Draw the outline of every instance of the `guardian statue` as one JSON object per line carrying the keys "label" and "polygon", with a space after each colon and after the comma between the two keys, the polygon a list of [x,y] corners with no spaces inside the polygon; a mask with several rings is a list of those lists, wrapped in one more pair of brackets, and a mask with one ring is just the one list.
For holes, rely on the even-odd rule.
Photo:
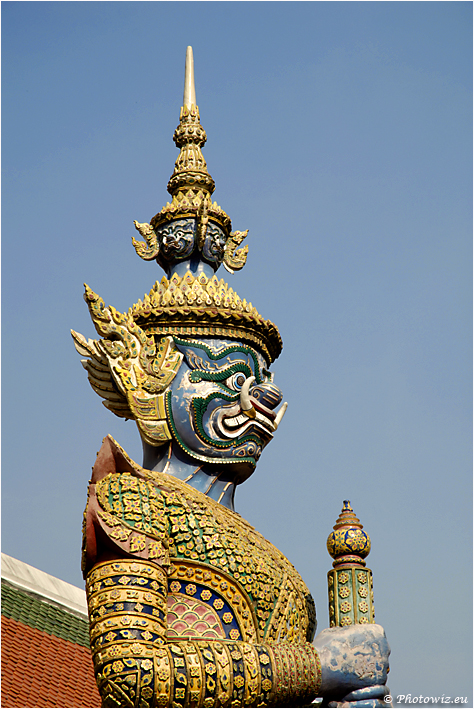
{"label": "guardian statue", "polygon": [[[73,338],[92,387],[103,399],[103,404],[117,416],[135,420],[144,446],[143,466],[134,462],[111,436],[105,438],[94,465],[84,517],[83,566],[89,608],[91,650],[103,707],[175,707],[306,706],[319,696],[327,705],[384,706],[389,649],[382,629],[374,623],[369,609],[344,628],[334,622],[313,641],[316,625],[314,602],[308,589],[290,562],[234,510],[235,489],[254,472],[258,459],[277,431],[287,406],[269,368],[283,349],[278,329],[215,274],[221,265],[231,273],[244,267],[249,247],[241,245],[248,232],[233,231],[230,218],[211,198],[215,186],[201,151],[206,139],[196,103],[192,49],[187,49],[184,99],[174,140],[180,152],[167,188],[173,199],[147,223],[134,222],[140,237],[132,241],[140,258],[158,263],[166,275],[126,313],[117,312],[86,285],[85,296],[99,339],[89,340],[73,331]],[[340,573],[333,583],[345,586]]]}

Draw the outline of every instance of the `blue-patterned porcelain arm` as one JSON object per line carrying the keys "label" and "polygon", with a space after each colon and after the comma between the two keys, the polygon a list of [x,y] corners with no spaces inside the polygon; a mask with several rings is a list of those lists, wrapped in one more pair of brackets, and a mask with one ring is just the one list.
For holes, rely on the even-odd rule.
{"label": "blue-patterned porcelain arm", "polygon": [[341,628],[337,627],[324,630],[316,637],[314,644],[320,657],[322,670],[321,694],[324,698],[324,706],[333,706],[370,707],[389,706],[384,701],[384,697],[389,694],[389,689],[385,686],[389,669],[390,648],[383,628],[375,623]]}

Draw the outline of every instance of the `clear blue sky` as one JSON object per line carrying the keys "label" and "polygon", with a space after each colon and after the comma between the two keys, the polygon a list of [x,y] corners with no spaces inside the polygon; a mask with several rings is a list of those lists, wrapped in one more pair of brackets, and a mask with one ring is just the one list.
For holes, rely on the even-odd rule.
{"label": "clear blue sky", "polygon": [[216,185],[215,199],[232,218],[234,229],[249,229],[249,263],[238,275],[222,274],[232,287],[280,327],[285,349],[272,369],[290,407],[274,441],[266,450],[253,477],[236,494],[236,508],[291,559],[315,596],[320,629],[327,627],[327,536],[347,498],[371,535],[376,613],[392,644],[392,694],[472,696],[471,400],[472,4],[460,2],[2,2],[3,193],[3,470],[3,552],[79,586],[81,522],[90,470],[104,434],[111,433],[137,461],[141,461],[140,439],[133,423],[120,421],[107,411],[89,385],[69,334],[70,327],[91,338],[95,335],[82,294],[84,281],[122,312],[144,295],[162,274],[157,264],[141,262],[132,248],[133,220],[148,221],[169,199],[165,188],[178,153],[172,141],[181,106],[186,45],[194,47],[197,98],[208,142],[203,152]]}

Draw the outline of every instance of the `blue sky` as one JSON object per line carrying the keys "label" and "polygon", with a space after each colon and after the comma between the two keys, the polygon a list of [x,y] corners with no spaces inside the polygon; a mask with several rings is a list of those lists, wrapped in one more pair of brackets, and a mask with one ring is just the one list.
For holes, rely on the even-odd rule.
{"label": "blue sky", "polygon": [[132,248],[133,220],[148,221],[169,199],[165,188],[178,153],[172,141],[181,106],[186,45],[194,48],[197,99],[208,140],[203,153],[216,184],[215,199],[231,217],[235,229],[249,229],[247,266],[237,275],[219,274],[280,328],[285,348],[272,369],[290,407],[275,439],[263,455],[254,476],[236,492],[236,509],[291,559],[315,596],[320,630],[328,625],[326,539],[345,499],[349,499],[373,541],[368,563],[373,570],[376,614],[392,645],[391,693],[472,697],[472,501],[471,422],[472,60],[472,4],[461,2],[2,2],[2,147],[3,383],[2,551],[79,586],[81,519],[90,471],[103,436],[110,432],[139,463],[142,451],[134,424],[113,417],[90,388],[69,334],[70,327],[91,338],[95,335],[82,294],[84,281],[122,312],[144,295],[162,274],[157,264],[141,262]]}

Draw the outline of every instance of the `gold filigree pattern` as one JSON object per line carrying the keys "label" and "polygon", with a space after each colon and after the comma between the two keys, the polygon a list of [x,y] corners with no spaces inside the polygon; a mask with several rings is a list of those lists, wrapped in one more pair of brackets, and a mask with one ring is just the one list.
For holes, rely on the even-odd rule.
{"label": "gold filigree pattern", "polygon": [[240,297],[223,280],[216,277],[208,278],[202,273],[195,277],[188,271],[182,278],[175,274],[169,280],[165,277],[154,285],[149,294],[132,306],[130,313],[137,325],[146,333],[163,336],[172,334],[192,336],[201,335],[211,335],[236,339],[258,346],[272,363],[279,355],[282,348],[282,341],[277,327],[270,321],[264,319],[252,305]]}
{"label": "gold filigree pattern", "polygon": [[164,501],[151,481],[139,478],[129,473],[115,474],[111,473],[95,484],[95,493],[98,503],[97,515],[106,534],[118,544],[128,553],[134,553],[151,560],[155,560],[166,567],[169,562],[168,543],[166,536],[166,521],[164,515]]}
{"label": "gold filigree pattern", "polygon": [[[166,640],[165,598],[166,574],[154,565],[141,561],[120,560],[96,565],[87,578],[87,592],[91,607],[91,645],[99,689],[105,706],[254,706],[283,705],[286,699],[298,697],[306,704],[317,693],[321,674],[318,655],[311,645],[266,645],[243,642],[234,643],[180,638]],[[155,589],[153,605],[119,610],[115,604],[117,599],[125,596],[129,604],[136,601],[135,590],[148,594],[144,587]],[[109,612],[106,620],[97,616],[95,608],[104,603]]]}
{"label": "gold filigree pattern", "polygon": [[[127,553],[135,552],[143,558],[152,558],[166,566],[171,559],[178,570],[173,578],[195,583],[199,575],[193,564],[200,566],[204,563],[208,569],[201,578],[210,589],[206,574],[211,578],[214,573],[220,574],[219,591],[226,601],[247,593],[246,612],[249,605],[255,609],[255,623],[258,629],[258,637],[272,641],[303,642],[306,638],[309,624],[305,600],[309,593],[301,578],[283,555],[261,535],[239,516],[176,479],[161,473],[152,473],[133,463],[136,472],[109,474],[97,484],[95,493],[98,504],[98,518],[105,532]],[[151,542],[155,543],[154,557],[148,556]],[[135,549],[130,547],[133,539],[137,539]]]}
{"label": "gold filigree pattern", "polygon": [[171,337],[160,337],[157,342],[136,324],[131,314],[121,314],[111,306],[105,307],[104,301],[86,285],[84,297],[89,306],[91,317],[101,340],[86,340],[81,334],[71,331],[77,351],[88,359],[82,361],[93,389],[104,399],[104,405],[118,416],[134,419],[145,441],[153,445],[159,444],[171,439],[166,417],[163,393],[175,377],[183,358],[182,354],[178,352]]}

